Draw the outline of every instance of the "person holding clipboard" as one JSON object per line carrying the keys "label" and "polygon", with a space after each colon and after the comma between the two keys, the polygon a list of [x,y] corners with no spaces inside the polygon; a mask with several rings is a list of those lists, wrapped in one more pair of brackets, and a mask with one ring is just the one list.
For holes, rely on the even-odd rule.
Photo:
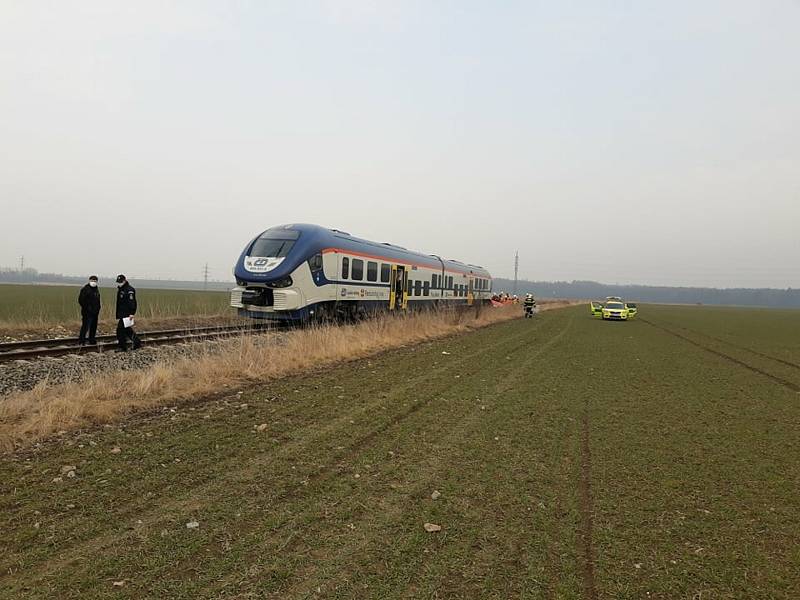
{"label": "person holding clipboard", "polygon": [[119,347],[117,352],[127,352],[127,339],[131,339],[133,350],[137,350],[141,345],[140,340],[133,329],[134,321],[134,316],[137,310],[136,291],[127,280],[125,275],[121,274],[116,277],[117,284],[119,284],[116,302],[116,317],[118,321],[116,333]]}

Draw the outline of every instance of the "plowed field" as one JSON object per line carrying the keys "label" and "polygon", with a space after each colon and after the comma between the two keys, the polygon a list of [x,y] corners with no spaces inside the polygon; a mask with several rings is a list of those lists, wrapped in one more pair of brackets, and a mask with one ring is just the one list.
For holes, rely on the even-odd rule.
{"label": "plowed field", "polygon": [[[303,376],[133,418],[118,426],[71,434],[0,461],[0,597],[7,598],[735,598],[796,598],[800,587],[800,338],[800,312],[641,306],[639,320],[626,323],[594,321],[583,306],[548,312]],[[427,532],[424,524],[440,525],[441,531]]]}

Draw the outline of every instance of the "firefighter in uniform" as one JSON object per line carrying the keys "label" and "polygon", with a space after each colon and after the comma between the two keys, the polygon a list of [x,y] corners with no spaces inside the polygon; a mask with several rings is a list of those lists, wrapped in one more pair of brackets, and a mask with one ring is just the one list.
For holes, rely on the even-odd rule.
{"label": "firefighter in uniform", "polygon": [[530,292],[526,296],[523,304],[526,317],[532,316],[535,309],[536,303],[534,296]]}
{"label": "firefighter in uniform", "polygon": [[97,343],[96,338],[96,333],[101,305],[100,293],[98,287],[98,276],[91,275],[88,282],[80,291],[78,301],[81,308],[82,323],[79,335],[79,344],[84,346],[87,342],[87,333],[88,335],[88,343],[93,345]]}
{"label": "firefighter in uniform", "polygon": [[126,327],[122,319],[131,318],[135,315],[137,308],[136,294],[135,290],[126,279],[125,275],[121,274],[115,279],[119,285],[117,294],[116,305],[116,317],[118,321],[117,329],[116,333],[119,347],[118,351],[123,352],[127,351],[127,340],[131,339],[134,351],[142,345],[132,326]]}

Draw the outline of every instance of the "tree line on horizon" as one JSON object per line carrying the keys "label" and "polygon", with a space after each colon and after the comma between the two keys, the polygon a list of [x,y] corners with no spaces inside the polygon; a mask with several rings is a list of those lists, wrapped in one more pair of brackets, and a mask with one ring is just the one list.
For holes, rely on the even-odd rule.
{"label": "tree line on horizon", "polygon": [[[6,269],[0,268],[0,283],[31,284],[51,284],[66,285],[70,284],[81,285],[86,283],[88,275],[84,277],[59,274],[55,273],[41,273],[32,268],[20,269]],[[131,278],[133,285],[148,289],[192,289],[214,291],[226,291],[233,287],[233,282],[208,281],[207,285],[202,281]],[[115,286],[115,276],[101,276],[101,286]]]}
{"label": "tree line on horizon", "polygon": [[[516,292],[521,295],[530,292],[541,298],[588,299],[602,300],[608,296],[619,296],[632,301],[660,303],[755,306],[779,308],[800,308],[800,289],[752,288],[712,288],[634,285],[614,285],[591,281],[539,281],[519,280]],[[21,269],[0,269],[0,283],[83,284],[87,278],[53,273],[41,273],[31,268]],[[137,279],[136,284],[146,288],[164,288],[203,289],[203,281],[190,281],[147,279]],[[493,290],[498,293],[502,291],[513,293],[514,280],[496,277],[493,281]],[[208,281],[208,290],[226,290],[233,286],[233,282]]]}
{"label": "tree line on horizon", "polygon": [[[778,308],[800,308],[800,289],[752,288],[717,288],[629,285],[614,285],[591,281],[558,281],[554,282],[519,280],[517,287],[517,294],[533,293],[540,298],[551,297],[569,299],[603,300],[608,296],[618,296],[631,301],[660,303],[754,306]],[[512,294],[514,286],[513,280],[501,278],[494,278],[493,287],[494,292],[505,291]]]}

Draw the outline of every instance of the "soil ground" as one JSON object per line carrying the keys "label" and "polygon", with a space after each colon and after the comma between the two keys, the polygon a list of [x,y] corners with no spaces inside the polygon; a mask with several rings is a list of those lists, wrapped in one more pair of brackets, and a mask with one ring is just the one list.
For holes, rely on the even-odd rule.
{"label": "soil ground", "polygon": [[[752,346],[748,332],[755,318],[772,324],[773,314],[742,310],[735,314],[736,325],[705,308],[641,307],[639,320],[626,323],[594,321],[583,306],[556,310],[313,373],[133,418],[117,426],[71,434],[0,461],[0,598],[18,598],[795,598],[800,585],[800,465],[800,367],[796,347],[776,333]],[[799,313],[786,316],[789,330],[800,321]],[[428,533],[425,523],[442,527]],[[703,329],[695,323],[719,322]]]}

